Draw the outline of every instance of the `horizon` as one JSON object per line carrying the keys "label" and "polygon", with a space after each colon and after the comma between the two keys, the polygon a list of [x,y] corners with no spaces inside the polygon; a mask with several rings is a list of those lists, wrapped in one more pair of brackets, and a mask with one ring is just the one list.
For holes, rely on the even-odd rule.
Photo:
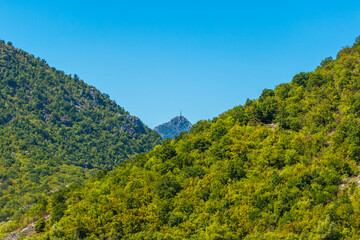
{"label": "horizon", "polygon": [[254,3],[230,2],[219,4],[215,1],[201,1],[194,3],[190,1],[170,3],[166,1],[121,3],[112,0],[100,5],[92,1],[66,1],[51,3],[44,1],[5,1],[0,2],[0,13],[1,39],[12,42],[14,46],[47,61],[50,66],[69,74],[76,74],[86,83],[99,89],[132,115],[139,117],[143,123],[152,128],[168,121],[178,114],[179,109],[185,112],[186,118],[193,124],[200,120],[211,119],[236,106],[244,104],[247,98],[251,99],[258,98],[264,88],[274,89],[277,84],[289,82],[296,73],[312,71],[327,57],[331,56],[335,58],[337,52],[345,45],[351,45],[360,32],[354,32],[360,22],[360,3],[356,1],[346,1],[341,4],[334,1],[305,1],[300,4],[284,2],[270,3],[265,1]]}

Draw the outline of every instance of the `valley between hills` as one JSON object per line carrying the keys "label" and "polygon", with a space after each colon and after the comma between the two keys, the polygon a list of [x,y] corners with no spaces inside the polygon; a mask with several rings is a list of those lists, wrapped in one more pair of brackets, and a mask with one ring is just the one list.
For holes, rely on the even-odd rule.
{"label": "valley between hills", "polygon": [[210,120],[202,120],[192,125],[181,115],[153,130],[110,99],[108,95],[87,84],[76,75],[68,75],[48,65],[45,61],[2,41],[0,47],[0,237],[4,239],[214,239],[285,239],[360,239],[360,198],[359,177],[360,145],[360,38],[352,46],[341,49],[335,58],[325,58],[314,71],[297,73],[288,83],[279,84],[275,89],[264,89],[259,97],[224,112]]}

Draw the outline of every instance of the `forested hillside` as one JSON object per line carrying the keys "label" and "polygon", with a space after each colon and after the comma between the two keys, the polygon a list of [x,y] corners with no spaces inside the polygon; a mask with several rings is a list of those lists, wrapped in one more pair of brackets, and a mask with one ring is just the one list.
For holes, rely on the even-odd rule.
{"label": "forested hillside", "polygon": [[[358,166],[360,159],[360,43],[358,38],[352,47],[346,47],[339,52],[335,60],[327,58],[312,72],[297,74],[290,83],[281,84],[273,90],[265,89],[257,100],[248,100],[244,106],[238,106],[209,121],[200,121],[192,127],[190,134],[184,133],[172,140],[167,140],[150,152],[137,155],[135,160],[123,163],[111,172],[103,171],[84,185],[74,185],[56,192],[48,199],[39,201],[21,221],[24,225],[37,219],[35,239],[254,239],[360,239],[360,195]],[[48,214],[52,215],[48,221],[42,218]]]}
{"label": "forested hillside", "polygon": [[130,158],[138,153],[150,150],[156,145],[160,143],[160,136],[154,131],[145,126],[138,118],[129,115],[124,109],[120,107],[105,94],[86,84],[76,75],[72,76],[48,66],[46,62],[8,44],[0,40],[0,190],[0,222],[16,219],[30,208],[32,204],[51,192],[70,184],[79,183],[90,176],[94,176],[99,170],[105,169],[109,170],[123,161]]}

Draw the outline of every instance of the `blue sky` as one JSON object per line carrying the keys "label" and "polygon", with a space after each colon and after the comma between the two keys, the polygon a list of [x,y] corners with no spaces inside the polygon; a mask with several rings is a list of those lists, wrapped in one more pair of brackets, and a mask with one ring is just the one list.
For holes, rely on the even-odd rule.
{"label": "blue sky", "polygon": [[15,46],[46,60],[50,65],[69,74],[78,74],[80,78],[104,92],[133,115],[140,117],[146,125],[153,127],[170,120],[182,110],[184,116],[194,123],[202,119],[210,119],[233,107],[244,103],[247,98],[257,98],[264,88],[272,88],[281,83],[289,82],[296,73],[303,71],[312,71],[325,57],[334,56],[344,46],[351,45],[360,32],[360,1],[194,1],[67,1],[38,1],[0,0],[0,39],[12,42]]}

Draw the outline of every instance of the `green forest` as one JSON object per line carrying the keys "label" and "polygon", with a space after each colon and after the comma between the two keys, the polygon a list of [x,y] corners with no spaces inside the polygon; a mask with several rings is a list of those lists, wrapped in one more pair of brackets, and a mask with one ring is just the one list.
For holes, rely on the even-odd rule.
{"label": "green forest", "polygon": [[154,131],[149,129],[137,118],[132,116],[110,99],[108,95],[101,93],[93,87],[86,84],[76,75],[72,76],[48,66],[45,60],[38,58],[12,46],[11,42],[0,41],[0,193],[0,223],[18,219],[36,203],[43,200],[45,196],[70,184],[81,184],[83,180],[95,175],[100,170],[110,170],[124,160],[133,158],[136,153],[147,151],[160,143],[161,137]]}
{"label": "green forest", "polygon": [[[148,150],[153,146],[146,139],[159,139],[157,135],[145,128],[146,134],[137,137],[126,145],[116,141],[126,136],[115,123],[116,113],[126,113],[98,92],[94,100],[91,96],[91,88],[77,79],[48,68],[39,59],[35,62],[40,65],[25,71],[34,80],[43,68],[46,73],[59,74],[59,80],[74,83],[62,88],[48,80],[45,89],[36,84],[37,94],[29,93],[20,97],[14,90],[14,84],[27,88],[20,75],[15,75],[20,81],[11,82],[12,77],[7,77],[0,106],[8,106],[8,115],[3,115],[1,134],[4,152],[1,160],[8,164],[1,182],[11,181],[14,187],[7,186],[1,199],[18,194],[22,186],[30,186],[32,176],[47,176],[48,172],[57,170],[57,177],[39,178],[42,187],[35,191],[41,192],[60,176],[69,179],[78,178],[82,169],[102,169],[84,183],[80,181],[56,190],[48,197],[38,197],[35,204],[28,203],[28,211],[22,211],[0,227],[4,236],[15,229],[20,229],[35,221],[35,232],[21,238],[42,239],[206,239],[220,240],[241,239],[292,239],[327,240],[360,238],[360,177],[359,172],[360,150],[360,39],[358,37],[352,47],[344,47],[334,59],[326,57],[314,71],[297,73],[290,82],[278,85],[274,90],[265,89],[259,98],[229,110],[211,120],[200,121],[191,128],[190,133],[182,133],[174,139],[165,140],[150,151],[130,157],[133,153]],[[110,134],[119,151],[91,151],[93,147],[114,148],[111,142],[86,142],[86,137],[94,138],[92,134]],[[44,103],[42,96],[52,90],[67,92],[68,100],[58,99]],[[19,73],[8,66],[9,61],[1,59],[2,72],[2,76]],[[89,89],[87,97],[80,105],[78,84]],[[65,109],[70,101],[77,102],[83,111]],[[55,108],[59,117],[54,116],[46,121],[43,114]],[[2,45],[2,55],[4,59],[4,51],[26,54],[9,46]],[[111,114],[105,121],[100,117],[98,111],[108,108],[112,109],[101,114]],[[20,100],[26,97],[39,99],[40,105]],[[36,61],[30,57],[16,57],[17,61]],[[3,209],[12,209],[8,200],[4,200]],[[72,166],[75,170],[63,169],[61,163]],[[68,126],[61,120],[63,116],[73,125]],[[111,171],[113,163],[120,164]],[[120,162],[125,155],[129,160]],[[17,63],[11,66],[28,66]],[[72,140],[63,141],[65,136]],[[20,107],[26,110],[14,111]],[[89,125],[93,130],[87,132]],[[79,113],[83,118],[78,121]]]}

